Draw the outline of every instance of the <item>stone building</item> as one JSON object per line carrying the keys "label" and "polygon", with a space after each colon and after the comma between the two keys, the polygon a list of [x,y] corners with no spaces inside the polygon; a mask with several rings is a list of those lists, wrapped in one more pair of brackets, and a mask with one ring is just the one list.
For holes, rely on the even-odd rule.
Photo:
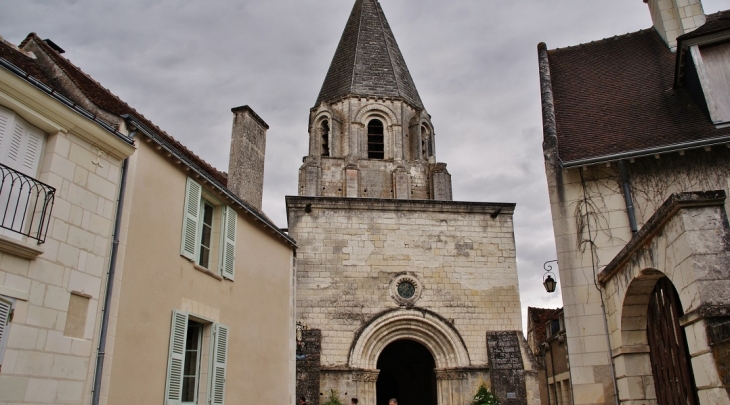
{"label": "stone building", "polygon": [[436,133],[380,5],[376,0],[356,0],[309,120],[309,151],[299,172],[299,195],[287,197],[289,232],[297,241],[297,320],[310,330],[303,331],[303,358],[298,369],[299,393],[315,403],[334,390],[343,398],[358,397],[363,405],[385,405],[389,397],[398,397],[402,405],[456,405],[469,403],[480,385],[485,383],[507,404],[539,403],[535,372],[523,339],[513,229],[514,204],[452,201],[451,180],[445,164],[436,162]]}
{"label": "stone building", "polygon": [[538,363],[538,378],[540,389],[541,405],[567,405],[572,404],[572,390],[570,379],[567,344],[563,308],[548,309],[528,307],[527,342]]}
{"label": "stone building", "polygon": [[[40,191],[56,192],[48,204],[34,195],[27,199],[41,209],[20,212],[29,222],[3,219],[0,240],[0,404],[187,404],[294,403],[295,350],[294,305],[294,241],[260,212],[266,124],[249,106],[234,108],[231,153],[232,170],[227,174],[215,169],[70,62],[56,44],[31,33],[18,48],[0,39],[0,170],[4,178]],[[13,198],[26,196],[21,189],[4,180],[0,186],[0,212],[17,212]]]}
{"label": "stone building", "polygon": [[543,147],[560,271],[574,404],[729,404],[730,374],[727,367],[730,349],[730,277],[726,194],[730,185],[730,97],[730,11],[705,16],[700,0],[647,0],[654,28],[572,47],[548,50],[545,44],[538,45],[544,132]]}

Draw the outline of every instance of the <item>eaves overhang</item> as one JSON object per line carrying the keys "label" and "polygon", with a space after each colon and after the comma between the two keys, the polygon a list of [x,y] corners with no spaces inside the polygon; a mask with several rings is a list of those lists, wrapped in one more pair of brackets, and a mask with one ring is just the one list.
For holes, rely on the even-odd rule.
{"label": "eaves overhang", "polygon": [[5,59],[0,56],[0,91],[0,102],[21,114],[30,114],[34,116],[24,118],[45,131],[64,131],[72,129],[76,135],[80,136],[95,145],[102,146],[106,151],[119,158],[123,158],[132,154],[135,149],[133,140],[106,122]]}
{"label": "eaves overhang", "polygon": [[251,206],[208,173],[154,131],[149,128],[137,118],[129,114],[125,114],[121,116],[159,146],[189,168],[189,170],[203,178],[222,195],[234,202],[241,209],[255,220],[259,222],[287,244],[296,249],[297,245],[294,239],[274,224],[264,215],[256,209]]}
{"label": "eaves overhang", "polygon": [[720,137],[710,138],[677,144],[667,145],[650,148],[640,149],[612,154],[588,158],[569,161],[564,161],[560,160],[560,166],[565,169],[577,167],[591,166],[593,165],[614,162],[627,159],[632,159],[677,152],[684,150],[695,149],[720,145],[730,144],[730,135]]}

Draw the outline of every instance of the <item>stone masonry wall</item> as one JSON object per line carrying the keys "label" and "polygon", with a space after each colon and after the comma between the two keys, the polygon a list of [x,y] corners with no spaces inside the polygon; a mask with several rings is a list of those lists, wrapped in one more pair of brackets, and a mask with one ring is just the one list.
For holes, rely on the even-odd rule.
{"label": "stone masonry wall", "polygon": [[[560,280],[563,300],[575,405],[613,403],[613,390],[608,349],[599,293],[594,284],[595,274],[612,260],[632,237],[617,164],[594,166],[585,168],[561,169],[546,163],[546,167],[558,259],[560,264]],[[637,159],[632,163],[626,161],[639,230],[672,193],[694,191],[722,189],[727,191],[730,172],[726,163],[730,153],[726,147],[714,147],[710,151],[700,150],[686,151],[685,155],[673,154]],[[594,246],[592,256],[590,246]]]}
{"label": "stone masonry wall", "polygon": [[486,365],[488,361],[485,338],[486,331],[521,330],[521,319],[512,218],[514,205],[506,204],[331,198],[287,197],[290,234],[298,241],[297,302],[297,318],[309,327],[322,330],[322,366],[346,366],[356,331],[376,314],[399,306],[392,289],[392,282],[397,276],[407,274],[415,279],[422,288],[415,306],[432,310],[449,321],[462,337],[468,351],[472,365]]}
{"label": "stone masonry wall", "polygon": [[314,329],[307,329],[302,331],[302,342],[301,349],[296,350],[298,356],[304,355],[303,359],[297,359],[296,366],[296,398],[305,397],[309,405],[319,405],[320,401],[320,364],[321,342],[321,331]]}
{"label": "stone masonry wall", "polygon": [[[58,403],[79,404],[87,402],[92,382],[89,374],[94,364],[95,333],[98,328],[97,317],[110,244],[117,197],[121,160],[110,156],[72,134],[56,133],[47,136],[44,153],[38,179],[57,189],[46,243],[40,246],[44,253],[31,261],[6,253],[0,254],[0,286],[18,291],[14,316],[8,330],[9,336],[0,374],[0,403]],[[77,331],[75,336],[68,336],[66,327],[72,292],[82,300],[89,299],[85,317],[75,319]]]}
{"label": "stone masonry wall", "polygon": [[487,333],[487,342],[490,364],[490,376],[492,391],[500,400],[500,403],[507,405],[511,404],[528,405],[523,361],[520,348],[520,344],[518,335],[519,331],[507,331],[493,332],[491,331]]}

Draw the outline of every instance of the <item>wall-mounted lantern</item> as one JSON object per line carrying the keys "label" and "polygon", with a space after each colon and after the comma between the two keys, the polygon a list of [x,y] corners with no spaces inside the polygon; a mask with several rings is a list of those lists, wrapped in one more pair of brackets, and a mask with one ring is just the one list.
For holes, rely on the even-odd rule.
{"label": "wall-mounted lantern", "polygon": [[553,293],[556,289],[557,285],[557,281],[556,281],[553,273],[552,272],[552,265],[549,263],[557,263],[557,260],[552,260],[544,263],[543,267],[546,272],[543,277],[543,284],[545,288],[548,293]]}

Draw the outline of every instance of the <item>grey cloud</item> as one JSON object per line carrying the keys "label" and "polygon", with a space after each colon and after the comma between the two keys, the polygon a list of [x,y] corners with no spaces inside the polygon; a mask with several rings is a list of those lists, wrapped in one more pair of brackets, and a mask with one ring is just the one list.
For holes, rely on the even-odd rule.
{"label": "grey cloud", "polygon": [[[216,167],[226,171],[231,123],[230,107],[248,104],[272,127],[268,132],[264,209],[280,226],[286,226],[284,195],[297,193],[297,171],[307,150],[307,120],[354,1],[332,0],[248,0],[228,1],[130,0],[122,2],[99,0],[29,1],[0,3],[0,35],[17,44],[31,30],[60,44],[74,63]],[[545,293],[542,286],[542,262],[556,258],[541,150],[541,123],[536,44],[544,40],[550,48],[569,46],[650,27],[651,23],[646,5],[638,0],[549,1],[531,0],[504,2],[477,0],[380,0],[424,102],[436,125],[438,160],[446,162],[453,177],[455,198],[464,200],[517,202],[515,226],[522,306],[561,306],[559,295]],[[708,14],[727,6],[726,0],[704,0]]]}

